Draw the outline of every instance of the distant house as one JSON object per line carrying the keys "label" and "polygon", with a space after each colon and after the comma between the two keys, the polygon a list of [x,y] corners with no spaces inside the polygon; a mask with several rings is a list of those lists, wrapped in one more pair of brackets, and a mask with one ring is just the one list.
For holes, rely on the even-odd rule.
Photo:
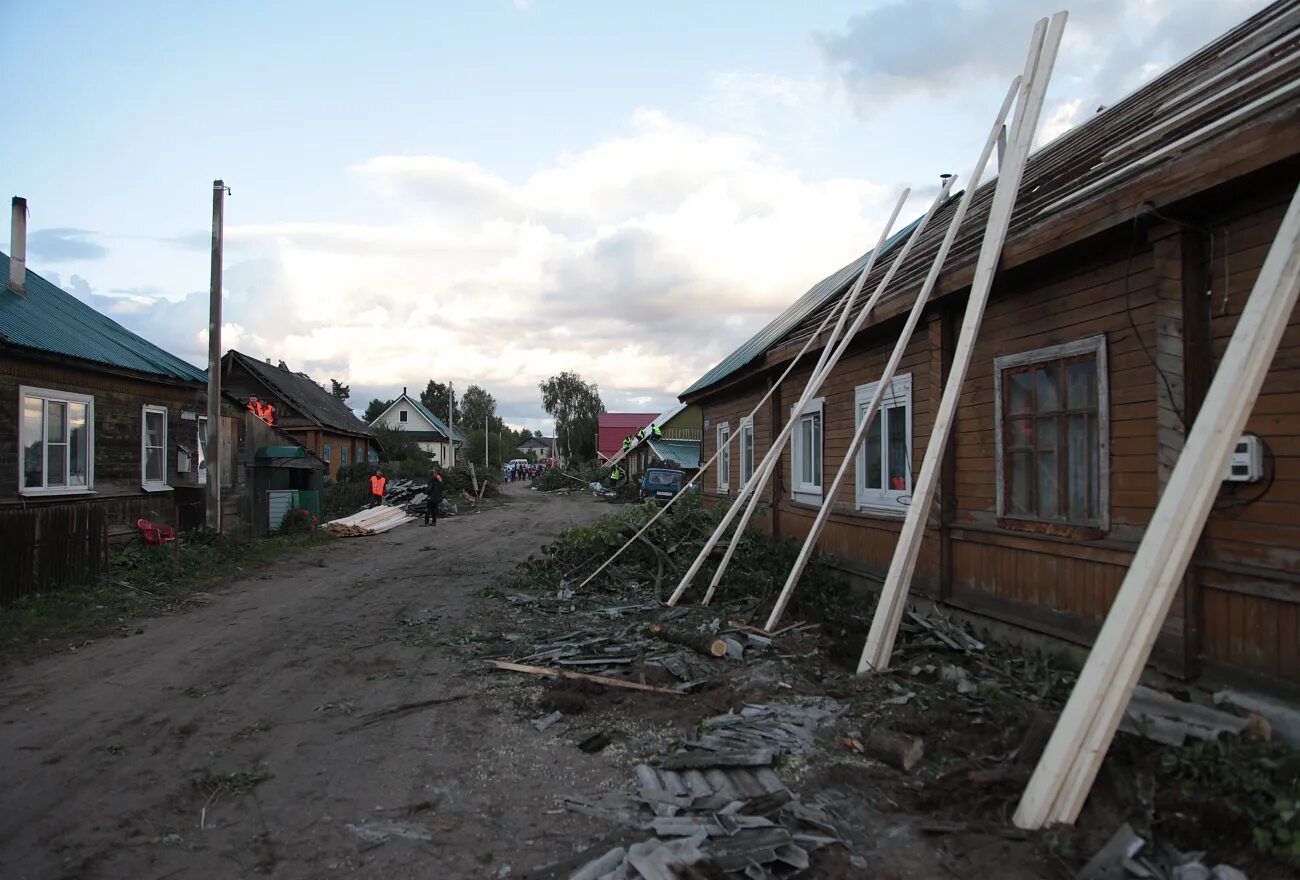
{"label": "distant house", "polygon": [[231,349],[222,358],[223,390],[232,395],[263,421],[283,431],[326,463],[329,477],[334,479],[340,467],[378,460],[380,448],[374,431],[357,417],[347,406],[304,373],[291,371],[282,361],[278,367]]}
{"label": "distant house", "polygon": [[542,460],[553,458],[555,454],[555,439],[538,436],[533,436],[521,442],[515,449],[523,456],[531,454],[537,459]]}
{"label": "distant house", "polygon": [[401,395],[378,417],[369,424],[372,428],[382,426],[389,429],[402,431],[417,442],[420,448],[431,455],[439,464],[450,464],[454,462],[453,447],[459,449],[465,443],[465,435],[458,429],[450,426],[431,411],[417,398],[410,397],[405,386]]}
{"label": "distant house", "polygon": [[603,462],[607,461],[622,450],[623,439],[635,435],[638,430],[647,426],[656,418],[657,413],[600,413],[598,417],[598,426],[597,451],[599,459]]}
{"label": "distant house", "polygon": [[650,430],[625,453],[620,449],[609,461],[622,464],[633,477],[640,474],[650,467],[671,467],[685,471],[690,475],[699,469],[702,440],[702,412],[699,406],[679,403],[640,426],[646,428],[654,424],[660,429],[657,435]]}

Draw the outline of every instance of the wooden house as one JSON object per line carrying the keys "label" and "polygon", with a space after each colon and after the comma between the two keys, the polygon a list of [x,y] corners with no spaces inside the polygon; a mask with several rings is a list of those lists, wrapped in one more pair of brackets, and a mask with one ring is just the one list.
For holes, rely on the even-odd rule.
{"label": "wooden house", "polygon": [[327,464],[329,477],[334,478],[341,467],[378,462],[380,448],[374,431],[357,417],[346,405],[304,373],[291,371],[283,362],[276,366],[231,349],[222,358],[222,388],[265,422],[278,428]]}
{"label": "wooden house", "polygon": [[[1272,5],[1134,93],[1031,155],[960,403],[912,593],[987,622],[1080,645],[1089,645],[1118,589],[1300,177],[1300,91],[1296,71],[1300,4]],[[1184,584],[1152,655],[1155,666],[1178,676],[1254,681],[1274,691],[1300,691],[1300,316],[1293,315],[1242,440],[1242,466],[1226,478]],[[832,513],[818,544],[868,588],[887,571],[954,348],[995,184],[980,186],[927,308]],[[942,205],[863,328],[802,417],[763,497],[760,527],[797,539],[806,535],[927,271],[957,200]],[[751,421],[747,416],[865,265],[865,255],[824,280],[680,396],[703,410],[703,458],[707,460],[733,432],[747,432],[717,473],[704,478],[704,495],[718,503],[735,494],[787,420],[809,377],[821,339]],[[890,266],[890,253],[883,253],[864,287],[871,292]]]}
{"label": "wooden house", "polygon": [[463,447],[466,436],[458,429],[450,426],[436,415],[417,398],[410,397],[405,386],[402,393],[383,413],[370,423],[371,428],[382,426],[392,430],[402,431],[411,438],[438,463],[449,465],[455,461],[454,450]]}
{"label": "wooden house", "polygon": [[[205,501],[206,457],[206,372],[150,343],[25,267],[21,256],[26,204],[15,198],[15,247],[19,260],[0,253],[0,270],[10,281],[0,293],[0,439],[0,509],[31,510],[72,503],[100,509],[111,538],[134,536],[139,518],[177,526],[202,524]],[[239,445],[240,411],[233,404],[222,412],[227,425],[222,450],[226,485],[226,514],[234,523],[241,515],[240,475],[233,465]]]}

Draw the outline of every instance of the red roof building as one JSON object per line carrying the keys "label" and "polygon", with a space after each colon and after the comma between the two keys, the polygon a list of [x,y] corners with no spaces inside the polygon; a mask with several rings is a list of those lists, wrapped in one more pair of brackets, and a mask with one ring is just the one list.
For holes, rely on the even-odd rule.
{"label": "red roof building", "polygon": [[601,460],[607,460],[621,449],[624,438],[635,434],[638,430],[647,426],[659,415],[655,413],[599,413],[598,430],[598,455]]}

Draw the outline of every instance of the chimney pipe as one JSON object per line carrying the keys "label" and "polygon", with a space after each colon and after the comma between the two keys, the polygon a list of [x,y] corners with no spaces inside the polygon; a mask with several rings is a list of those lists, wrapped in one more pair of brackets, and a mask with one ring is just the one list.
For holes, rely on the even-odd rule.
{"label": "chimney pipe", "polygon": [[404,386],[403,389],[403,396],[406,396],[407,394],[407,386]]}
{"label": "chimney pipe", "polygon": [[10,271],[9,285],[12,291],[19,296],[26,297],[26,258],[27,220],[27,203],[25,198],[15,196],[12,200]]}

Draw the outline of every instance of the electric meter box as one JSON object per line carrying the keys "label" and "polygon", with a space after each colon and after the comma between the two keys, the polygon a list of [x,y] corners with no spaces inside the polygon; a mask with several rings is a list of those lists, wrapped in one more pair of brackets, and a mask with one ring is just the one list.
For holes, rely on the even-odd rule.
{"label": "electric meter box", "polygon": [[1224,477],[1225,482],[1255,482],[1263,477],[1263,456],[1262,443],[1257,435],[1247,434],[1240,437],[1230,458],[1228,469]]}

